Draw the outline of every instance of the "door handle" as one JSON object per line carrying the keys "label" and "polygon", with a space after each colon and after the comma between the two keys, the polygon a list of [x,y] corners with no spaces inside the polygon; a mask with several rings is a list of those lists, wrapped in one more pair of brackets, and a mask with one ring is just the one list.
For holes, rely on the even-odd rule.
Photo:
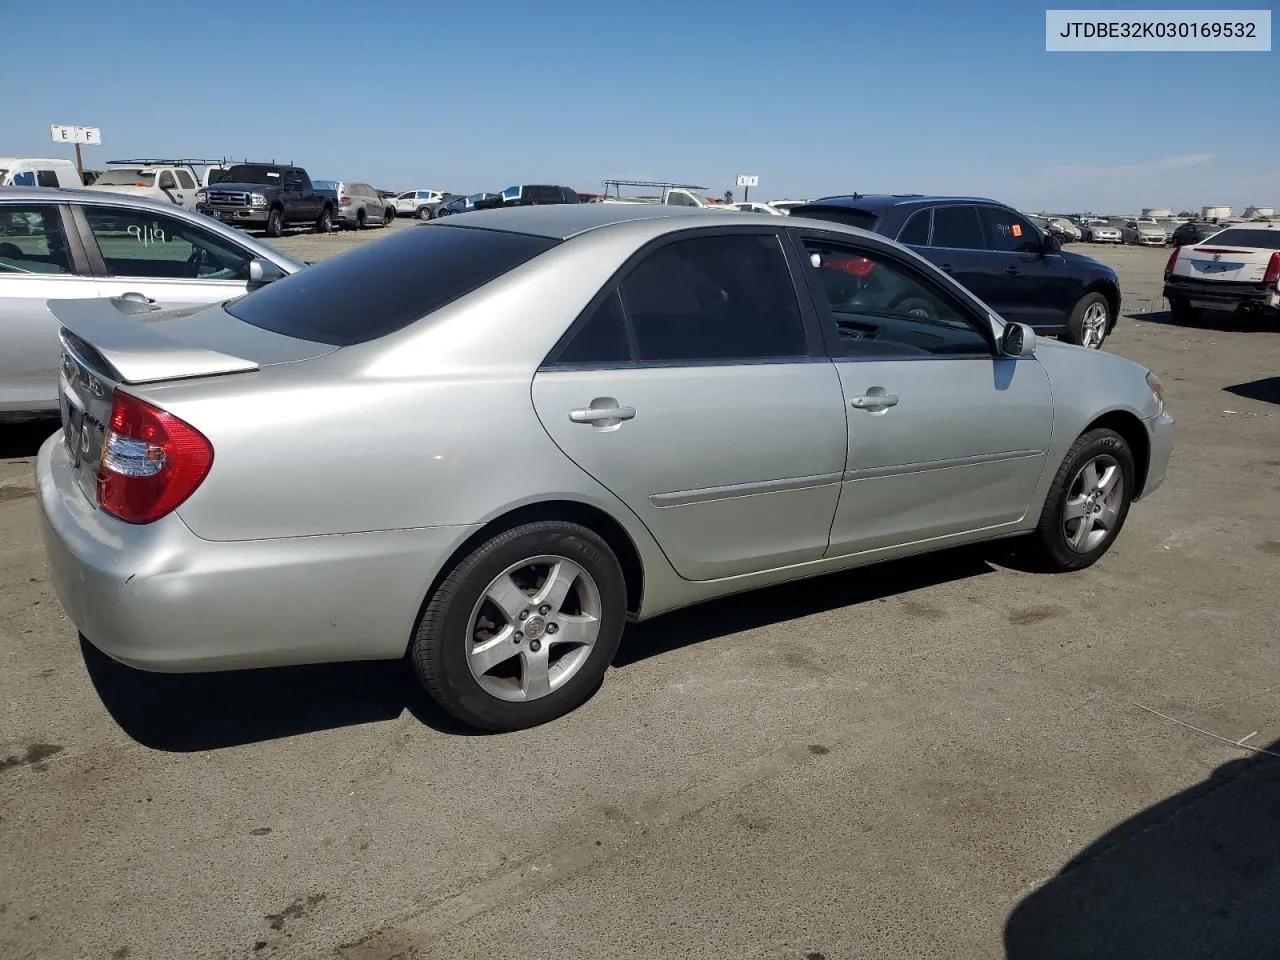
{"label": "door handle", "polygon": [[939,264],[939,269],[948,274],[953,274],[955,269],[949,264]]}
{"label": "door handle", "polygon": [[896,406],[900,400],[897,395],[884,393],[852,397],[850,401],[851,406],[858,409],[868,409],[872,410]]}
{"label": "door handle", "polygon": [[1019,269],[1015,266],[1009,266],[1003,271],[1004,275],[1009,276],[1013,276],[1019,274]]}
{"label": "door handle", "polygon": [[633,419],[637,413],[635,407],[615,404],[611,406],[592,407],[570,410],[569,419],[576,423],[589,423],[596,424],[609,421],[623,421]]}
{"label": "door handle", "polygon": [[130,291],[119,295],[119,299],[145,304],[156,304],[155,299],[149,297],[139,292]]}

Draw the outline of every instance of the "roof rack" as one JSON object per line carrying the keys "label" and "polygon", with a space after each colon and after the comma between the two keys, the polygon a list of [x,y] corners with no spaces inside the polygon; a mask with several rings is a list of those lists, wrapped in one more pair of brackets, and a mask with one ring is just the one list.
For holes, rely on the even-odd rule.
{"label": "roof rack", "polygon": [[664,192],[673,189],[680,189],[704,191],[710,189],[705,186],[682,183],[653,181],[613,179],[606,179],[601,181],[605,189],[605,197],[609,196],[609,188],[615,188],[617,196],[621,197],[621,187],[640,187],[661,188]]}
{"label": "roof rack", "polygon": [[226,160],[189,158],[183,159],[147,158],[133,159],[107,161],[107,165],[134,165],[141,166],[164,165],[220,165]]}

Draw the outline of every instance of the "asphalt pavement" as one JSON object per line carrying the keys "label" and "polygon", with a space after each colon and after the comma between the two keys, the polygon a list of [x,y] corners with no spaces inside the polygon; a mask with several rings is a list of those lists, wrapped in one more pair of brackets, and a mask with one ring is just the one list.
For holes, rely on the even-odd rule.
{"label": "asphalt pavement", "polygon": [[[866,569],[712,603],[630,629],[606,683],[586,706],[554,724],[512,735],[470,736],[433,711],[397,664],[361,664],[197,677],[149,676],[113,664],[79,642],[49,586],[32,499],[34,453],[49,424],[0,430],[0,956],[6,960],[264,958],[467,960],[986,958],[1276,957],[1280,922],[1272,901],[1280,879],[1280,631],[1280,331],[1219,316],[1194,329],[1175,325],[1158,297],[1165,250],[1084,248],[1121,271],[1126,315],[1106,347],[1156,370],[1179,422],[1177,444],[1165,487],[1134,509],[1116,546],[1094,569],[1061,577],[1025,573],[1005,546],[966,550]],[[278,245],[313,260],[389,232],[287,237]]]}

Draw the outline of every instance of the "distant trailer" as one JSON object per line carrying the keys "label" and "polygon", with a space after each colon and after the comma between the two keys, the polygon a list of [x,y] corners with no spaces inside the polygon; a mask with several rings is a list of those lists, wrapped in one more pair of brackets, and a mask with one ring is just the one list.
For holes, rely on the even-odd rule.
{"label": "distant trailer", "polygon": [[1166,208],[1144,208],[1141,216],[1156,219],[1172,218],[1173,214],[1173,210]]}

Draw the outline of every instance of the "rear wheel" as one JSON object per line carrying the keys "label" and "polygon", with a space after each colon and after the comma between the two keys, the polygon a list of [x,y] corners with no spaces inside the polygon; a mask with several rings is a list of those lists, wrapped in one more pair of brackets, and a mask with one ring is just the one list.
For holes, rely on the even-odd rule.
{"label": "rear wheel", "polygon": [[333,226],[332,211],[330,207],[325,207],[314,225],[315,232],[320,233],[328,233],[332,231]]}
{"label": "rear wheel", "polygon": [[1133,455],[1125,440],[1116,432],[1105,428],[1090,431],[1078,438],[1067,453],[1049,490],[1038,526],[1029,539],[1037,566],[1055,572],[1064,572],[1082,569],[1092,565],[1106,553],[1122,528],[1127,516],[1135,487],[1135,469]]}
{"label": "rear wheel", "polygon": [[1182,325],[1196,325],[1201,321],[1202,313],[1200,309],[1192,307],[1187,300],[1180,298],[1170,298],[1169,303],[1171,316],[1175,323]]}
{"label": "rear wheel", "polygon": [[366,226],[367,215],[364,209],[360,209],[357,214],[357,228],[363,230]]}
{"label": "rear wheel", "polygon": [[268,236],[275,238],[282,236],[284,229],[284,219],[283,210],[278,207],[272,209],[269,213],[265,231]]}
{"label": "rear wheel", "polygon": [[433,216],[431,208],[425,206],[418,209],[416,212],[418,219],[426,221],[427,220],[431,220]]}
{"label": "rear wheel", "polygon": [[590,529],[573,523],[544,521],[521,525],[491,538],[463,558],[446,576],[429,599],[410,647],[409,657],[414,673],[437,703],[464,723],[490,731],[515,730],[544,723],[571,711],[590,697],[601,681],[620,642],[626,614],[626,589],[621,567],[607,544]]}
{"label": "rear wheel", "polygon": [[1096,292],[1090,292],[1080,299],[1075,306],[1069,319],[1063,338],[1071,343],[1093,349],[1100,349],[1110,329],[1111,323],[1111,312],[1109,303],[1103,294]]}

